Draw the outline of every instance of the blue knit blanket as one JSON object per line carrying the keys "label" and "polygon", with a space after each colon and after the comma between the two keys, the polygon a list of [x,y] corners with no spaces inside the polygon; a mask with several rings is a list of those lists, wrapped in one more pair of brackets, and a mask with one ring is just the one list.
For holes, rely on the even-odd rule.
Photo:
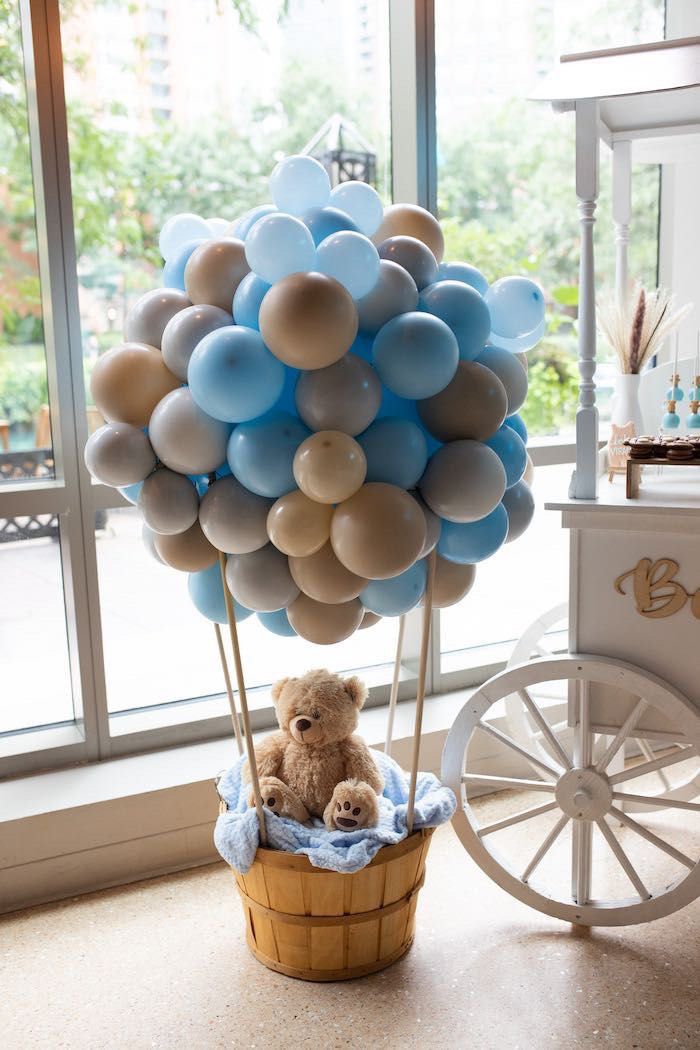
{"label": "blue knit blanket", "polygon": [[[373,756],[383,775],[385,783],[383,795],[379,800],[379,822],[377,826],[350,832],[329,831],[320,820],[314,818],[312,826],[302,825],[292,819],[276,816],[269,811],[265,813],[268,844],[271,848],[308,856],[313,866],[345,873],[355,872],[366,866],[383,846],[395,844],[407,836],[406,816],[408,795],[408,778],[399,765],[381,752],[372,751]],[[220,814],[215,827],[214,842],[224,860],[243,875],[250,869],[259,841],[258,821],[255,809],[248,806],[249,785],[241,779],[242,757],[224,775],[219,784],[219,792],[228,804],[228,811]],[[455,795],[430,773],[420,773],[418,777],[413,828],[434,827],[449,821],[456,807]]]}

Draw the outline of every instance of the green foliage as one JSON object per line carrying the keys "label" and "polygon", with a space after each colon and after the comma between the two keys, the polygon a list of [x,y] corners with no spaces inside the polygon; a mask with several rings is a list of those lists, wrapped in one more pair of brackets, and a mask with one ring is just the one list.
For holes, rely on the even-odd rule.
{"label": "green foliage", "polygon": [[43,348],[31,347],[23,347],[18,351],[4,355],[0,362],[0,417],[8,419],[10,423],[30,423],[35,417],[42,405],[48,403],[48,393],[45,363],[43,359]]}
{"label": "green foliage", "polygon": [[541,435],[555,434],[564,426],[572,422],[575,415],[578,392],[578,372],[572,347],[567,348],[547,337],[529,356],[529,377],[528,398],[520,413],[530,433]]}

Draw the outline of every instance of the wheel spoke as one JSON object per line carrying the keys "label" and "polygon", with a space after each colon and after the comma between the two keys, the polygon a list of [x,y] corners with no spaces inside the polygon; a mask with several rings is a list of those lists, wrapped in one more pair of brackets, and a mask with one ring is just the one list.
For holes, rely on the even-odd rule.
{"label": "wheel spoke", "polygon": [[697,755],[697,748],[690,745],[648,762],[628,768],[610,777],[610,783],[615,784],[627,781],[687,760],[692,757]]}
{"label": "wheel spoke", "polygon": [[567,770],[572,768],[572,764],[568,756],[560,743],[554,734],[550,726],[526,689],[522,688],[517,690],[519,696],[531,716],[536,723],[563,765]]}
{"label": "wheel spoke", "polygon": [[550,658],[554,655],[550,650],[540,644],[536,644],[534,647],[534,651],[538,657],[546,658]]}
{"label": "wheel spoke", "polygon": [[557,786],[551,782],[509,777],[501,777],[483,774],[464,773],[461,778],[463,783],[471,783],[498,788],[509,788],[553,792]]}
{"label": "wheel spoke", "polygon": [[555,768],[542,760],[518,744],[510,737],[488,723],[482,722],[478,722],[478,728],[490,735],[501,743],[508,747],[530,762],[550,775],[557,779],[561,776],[561,770]]}
{"label": "wheel spoke", "polygon": [[601,833],[606,840],[611,850],[630,881],[639,894],[641,899],[649,899],[651,895],[645,886],[628,857],[604,818],[597,819],[596,823]]}
{"label": "wheel spoke", "polygon": [[641,697],[614,737],[603,755],[595,766],[596,772],[601,773],[605,770],[616,753],[623,745],[645,709],[648,705],[648,701]]}
{"label": "wheel spoke", "polygon": [[580,679],[577,683],[578,703],[578,715],[577,722],[574,728],[574,760],[577,767],[584,768],[591,764],[595,741],[594,735],[590,728],[590,697],[589,682]]}
{"label": "wheel spoke", "polygon": [[547,803],[518,812],[497,822],[479,828],[478,833],[480,838],[543,814],[557,807],[556,801],[552,801]]}
{"label": "wheel spoke", "polygon": [[566,814],[563,814],[551,830],[542,843],[525,869],[521,877],[522,882],[526,882],[550,849],[570,819]]}
{"label": "wheel spoke", "polygon": [[640,824],[617,807],[612,806],[609,812],[617,817],[620,821],[647,841],[671,857],[679,863],[690,869],[694,869],[696,862]]}
{"label": "wheel spoke", "polygon": [[[638,743],[644,757],[649,761],[654,761],[655,757],[653,750],[647,741],[641,738]],[[665,790],[669,792],[672,788],[670,780],[661,769],[657,774]]]}
{"label": "wheel spoke", "polygon": [[592,826],[589,821],[575,820],[572,831],[572,875],[571,888],[573,900],[580,905],[587,904],[590,898],[592,852]]}
{"label": "wheel spoke", "polygon": [[664,796],[648,796],[630,793],[615,791],[612,798],[625,802],[646,805],[657,808],[673,808],[696,812],[700,812],[700,803],[682,801],[668,798]]}

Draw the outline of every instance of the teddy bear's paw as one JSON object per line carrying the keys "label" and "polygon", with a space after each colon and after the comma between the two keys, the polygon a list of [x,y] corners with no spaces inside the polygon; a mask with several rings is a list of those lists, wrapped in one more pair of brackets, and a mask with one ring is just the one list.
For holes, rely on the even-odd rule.
{"label": "teddy bear's paw", "polygon": [[338,784],[324,813],[324,821],[329,830],[354,831],[362,828],[377,825],[379,812],[376,794],[369,784],[351,779]]}
{"label": "teddy bear's paw", "polygon": [[[300,823],[305,823],[309,818],[308,812],[302,803],[291,789],[276,777],[266,777],[260,779],[260,789],[263,806],[277,816],[287,817],[296,820]],[[251,792],[250,804],[254,806],[254,799]]]}

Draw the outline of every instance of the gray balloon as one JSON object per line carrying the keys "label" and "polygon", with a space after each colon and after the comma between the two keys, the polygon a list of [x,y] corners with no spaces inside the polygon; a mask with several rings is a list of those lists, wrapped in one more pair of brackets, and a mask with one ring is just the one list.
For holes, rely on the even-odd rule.
{"label": "gray balloon", "polygon": [[162,336],[166,326],[173,316],[192,304],[185,293],[174,289],[160,288],[149,291],[136,302],[127,314],[124,326],[125,341],[141,342],[157,348],[161,348]]}
{"label": "gray balloon", "polygon": [[413,279],[419,291],[428,285],[434,283],[438,278],[438,263],[430,249],[421,241],[410,236],[401,235],[385,239],[378,247],[379,258],[395,262],[408,272]]}
{"label": "gray balloon", "polygon": [[212,418],[195,404],[188,387],[179,387],[161,400],[153,411],[149,424],[149,434],[155,451],[161,462],[172,470],[186,475],[207,474],[219,468],[225,460],[227,443],[231,430],[231,425]]}
{"label": "gray balloon", "polygon": [[156,534],[144,524],[142,527],[141,536],[144,546],[153,559],[162,565],[166,565],[155,547],[155,538]]}
{"label": "gray balloon", "polygon": [[138,500],[138,504],[146,524],[153,532],[166,535],[182,533],[191,527],[197,519],[199,507],[199,500],[196,488],[187,477],[163,467],[150,475],[143,484]]}
{"label": "gray balloon", "polygon": [[156,458],[148,436],[139,428],[129,424],[116,422],[109,423],[95,431],[88,439],[84,451],[84,461],[91,475],[99,482],[115,487],[121,487],[141,482],[152,472],[156,465]]}
{"label": "gray balloon", "polygon": [[290,573],[287,557],[271,544],[251,553],[230,555],[227,561],[226,578],[229,589],[237,602],[249,609],[259,612],[272,612],[289,606],[298,596],[300,592]]}
{"label": "gray balloon", "polygon": [[187,369],[192,352],[204,336],[219,328],[232,325],[233,321],[231,314],[215,306],[205,305],[190,306],[178,312],[168,321],[162,336],[162,355],[168,369],[184,382],[187,378]]}
{"label": "gray balloon", "polygon": [[355,354],[347,353],[339,361],[327,367],[301,373],[297,382],[295,397],[297,409],[302,420],[314,431],[335,430],[354,436],[366,429],[374,420],[379,410],[382,393],[381,383],[373,367]]}
{"label": "gray balloon", "polygon": [[200,524],[205,535],[218,550],[228,553],[245,554],[258,550],[270,542],[266,524],[269,511],[275,501],[258,495],[248,490],[232,475],[217,480],[209,487],[202,500],[199,512]]}
{"label": "gray balloon", "polygon": [[430,509],[418,490],[412,490],[410,493],[419,505],[423,511],[426,523],[426,540],[418,558],[423,558],[434,549],[437,544],[440,537],[441,529],[441,519]]}
{"label": "gray balloon", "polygon": [[484,365],[497,375],[506,391],[508,402],[507,413],[508,417],[519,411],[526,399],[528,388],[528,374],[516,356],[509,351],[499,347],[487,346],[477,358],[478,363]]}
{"label": "gray balloon", "polygon": [[419,485],[421,493],[432,512],[452,522],[463,523],[476,521],[491,513],[502,499],[506,486],[506,473],[500,459],[492,449],[478,441],[470,440],[457,440],[444,445],[433,454]]}
{"label": "gray balloon", "polygon": [[399,314],[416,310],[418,306],[418,289],[412,276],[404,267],[397,262],[381,258],[379,277],[374,289],[366,296],[356,301],[359,319],[359,329],[366,334],[376,334],[383,325]]}
{"label": "gray balloon", "polygon": [[528,485],[522,479],[506,491],[502,500],[503,504],[508,516],[508,531],[506,542],[510,542],[519,538],[526,530],[532,521],[535,510],[534,498]]}

